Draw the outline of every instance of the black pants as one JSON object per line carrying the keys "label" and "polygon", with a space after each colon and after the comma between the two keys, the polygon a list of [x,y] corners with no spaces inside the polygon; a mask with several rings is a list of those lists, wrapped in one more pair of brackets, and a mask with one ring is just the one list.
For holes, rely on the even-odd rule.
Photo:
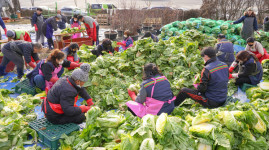
{"label": "black pants", "polygon": [[190,98],[199,103],[204,107],[209,108],[214,108],[224,105],[222,104],[224,103],[220,104],[214,101],[208,99],[203,96],[198,94],[198,90],[195,90],[187,88],[182,88],[180,92],[178,94],[175,101],[175,106],[179,106],[185,99]]}
{"label": "black pants", "polygon": [[84,113],[81,113],[81,114],[74,116],[68,116],[64,115],[58,116],[50,116],[46,114],[46,119],[47,117],[48,121],[54,124],[61,124],[74,123],[79,124],[83,122],[83,120],[84,122],[86,118]]}
{"label": "black pants", "polygon": [[2,69],[2,67],[5,68],[8,64],[10,61],[14,63],[16,65],[17,69],[18,78],[21,78],[24,74],[23,70],[24,68],[24,62],[23,57],[14,51],[12,50],[2,49],[2,53],[4,54],[3,59],[0,66]]}
{"label": "black pants", "polygon": [[53,49],[54,47],[54,43],[52,38],[47,38],[49,49]]}
{"label": "black pants", "polygon": [[242,86],[244,83],[251,84],[251,81],[249,77],[239,77],[241,78],[237,78],[235,84],[235,85],[239,86]]}

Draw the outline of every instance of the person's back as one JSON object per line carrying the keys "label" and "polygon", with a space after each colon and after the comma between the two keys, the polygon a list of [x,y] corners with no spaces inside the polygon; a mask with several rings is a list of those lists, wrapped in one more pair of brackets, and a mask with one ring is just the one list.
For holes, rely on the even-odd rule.
{"label": "person's back", "polygon": [[226,101],[228,88],[228,79],[229,73],[227,64],[224,63],[217,60],[215,60],[205,66],[205,67],[210,73],[210,79],[208,83],[207,89],[205,93],[206,98],[216,101],[218,103],[223,103]]}
{"label": "person's back", "polygon": [[229,66],[230,66],[235,59],[234,54],[234,52],[233,43],[227,40],[227,39],[224,39],[220,40],[220,42],[216,44],[217,56],[218,60],[219,60],[225,63]]}
{"label": "person's back", "polygon": [[[151,98],[152,90],[153,86],[154,88],[152,97],[153,98],[160,101],[167,101],[173,99],[174,96],[172,90],[171,92],[171,87],[169,81],[164,77],[162,77],[159,75],[158,75],[154,77],[156,79],[156,78],[161,77],[161,78],[158,79],[156,81],[155,88],[154,86],[154,82],[155,83],[153,79],[150,79],[143,81],[142,85],[143,85],[147,92],[147,97]],[[161,109],[158,114],[159,115],[162,113],[166,113],[170,114],[173,110],[175,106],[173,100],[170,104],[168,103],[164,103]]]}
{"label": "person's back", "polygon": [[261,80],[263,75],[263,71],[261,63],[259,61],[255,61],[255,60],[252,55],[245,63],[239,65],[239,75],[241,72],[241,74],[245,73],[246,66],[247,67],[254,66],[251,68],[255,68],[256,69],[252,69],[252,72],[248,72],[250,80],[251,80],[251,84],[253,85],[257,85]]}
{"label": "person's back", "polygon": [[[47,100],[52,103],[55,104],[59,104],[68,103],[68,99],[63,99],[63,95],[69,96],[76,97],[78,93],[77,92],[75,88],[71,85],[68,82],[66,77],[63,77],[58,80],[49,91],[47,95]],[[49,107],[47,109],[47,114],[45,115],[54,116],[58,116],[61,114],[59,114],[54,111]],[[68,115],[72,116],[72,113]],[[66,100],[66,102],[62,102],[65,101]]]}

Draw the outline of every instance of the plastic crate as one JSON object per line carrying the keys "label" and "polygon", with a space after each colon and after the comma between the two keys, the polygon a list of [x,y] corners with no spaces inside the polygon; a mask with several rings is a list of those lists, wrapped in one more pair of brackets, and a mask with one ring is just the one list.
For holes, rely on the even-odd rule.
{"label": "plastic crate", "polygon": [[42,119],[39,119],[29,123],[30,127],[37,131],[39,137],[38,140],[43,144],[53,150],[57,150],[60,145],[60,144],[59,140],[62,134],[67,134],[67,135],[74,131],[78,131],[80,129],[79,125],[73,123],[60,125],[55,125],[51,123],[45,118],[40,118]]}
{"label": "plastic crate", "polygon": [[19,94],[24,93],[25,93],[29,94],[34,95],[36,94],[36,90],[35,87],[33,87],[30,83],[29,79],[26,79],[16,84],[15,88],[15,92]]}
{"label": "plastic crate", "polygon": [[257,85],[253,85],[245,83],[241,86],[240,87],[243,92],[246,92],[246,90],[252,87],[257,87]]}

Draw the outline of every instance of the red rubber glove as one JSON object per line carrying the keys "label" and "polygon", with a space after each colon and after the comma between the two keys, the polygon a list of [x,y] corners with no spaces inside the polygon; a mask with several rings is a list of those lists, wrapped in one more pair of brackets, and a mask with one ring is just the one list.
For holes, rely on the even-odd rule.
{"label": "red rubber glove", "polygon": [[135,101],[135,100],[137,96],[136,96],[135,92],[132,91],[128,89],[128,93],[132,100]]}
{"label": "red rubber glove", "polygon": [[229,79],[236,78],[238,78],[238,73],[234,73],[236,74],[229,74]]}
{"label": "red rubber glove", "polygon": [[256,54],[256,56],[259,60],[262,56],[262,54],[258,53],[260,54]]}
{"label": "red rubber glove", "polygon": [[237,66],[237,62],[233,62],[229,69],[229,73],[232,73],[236,66]]}
{"label": "red rubber glove", "polygon": [[55,83],[60,79],[57,77],[52,77],[50,80],[50,82]]}
{"label": "red rubber glove", "polygon": [[86,101],[88,106],[91,106],[95,104],[92,102],[92,99],[93,98],[89,99]]}
{"label": "red rubber glove", "polygon": [[38,29],[38,28],[36,24],[34,24],[35,30],[37,33]]}
{"label": "red rubber glove", "polygon": [[90,108],[90,106],[88,106],[82,105],[78,107],[81,109],[82,113],[86,113]]}
{"label": "red rubber glove", "polygon": [[229,80],[233,78],[231,73],[230,75],[229,73]]}
{"label": "red rubber glove", "polygon": [[75,63],[76,62],[71,62],[70,67],[75,68],[80,67],[81,64]]}
{"label": "red rubber glove", "polygon": [[71,28],[74,28],[74,25],[71,25]]}
{"label": "red rubber glove", "polygon": [[7,29],[6,28],[4,29],[5,35],[7,35]]}
{"label": "red rubber glove", "polygon": [[36,63],[37,64],[41,61],[39,60],[37,60]]}
{"label": "red rubber glove", "polygon": [[117,42],[117,45],[125,46],[127,45],[121,42]]}
{"label": "red rubber glove", "polygon": [[33,68],[37,67],[36,66],[33,62],[31,62],[27,64],[29,65],[29,66]]}

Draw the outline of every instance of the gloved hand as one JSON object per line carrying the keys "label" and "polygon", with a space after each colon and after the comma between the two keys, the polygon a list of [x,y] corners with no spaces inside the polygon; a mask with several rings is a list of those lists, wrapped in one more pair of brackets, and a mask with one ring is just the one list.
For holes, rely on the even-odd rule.
{"label": "gloved hand", "polygon": [[29,65],[29,66],[33,68],[37,67],[36,66],[33,62],[31,62],[27,64]]}
{"label": "gloved hand", "polygon": [[35,30],[37,33],[38,29],[38,28],[36,24],[34,24]]}
{"label": "gloved hand", "polygon": [[238,73],[234,73],[236,74],[229,74],[229,79],[236,78],[238,78]]}
{"label": "gloved hand", "polygon": [[90,106],[88,106],[82,105],[78,107],[81,109],[82,113],[86,113],[90,108]]}
{"label": "gloved hand", "polygon": [[86,101],[88,106],[91,106],[95,104],[92,102],[92,99],[93,98],[89,99]]}
{"label": "gloved hand", "polygon": [[60,79],[57,77],[52,77],[50,80],[50,82],[55,83]]}
{"label": "gloved hand", "polygon": [[36,63],[37,64],[41,61],[39,60],[37,60]]}
{"label": "gloved hand", "polygon": [[135,101],[135,100],[137,96],[136,96],[135,92],[132,91],[128,89],[128,93],[132,100]]}
{"label": "gloved hand", "polygon": [[117,46],[118,45],[126,46],[127,45],[121,42],[117,42]]}
{"label": "gloved hand", "polygon": [[83,64],[81,63],[79,64],[74,62],[71,62],[70,67],[76,68],[81,66],[79,65]]}
{"label": "gloved hand", "polygon": [[74,25],[71,25],[71,28],[74,28]]}
{"label": "gloved hand", "polygon": [[4,29],[5,35],[7,35],[7,29],[6,28]]}
{"label": "gloved hand", "polygon": [[237,65],[237,62],[235,60],[230,67],[229,69],[229,73],[232,73],[234,69]]}
{"label": "gloved hand", "polygon": [[256,56],[259,60],[262,56],[262,54],[258,53],[260,54],[256,54]]}

